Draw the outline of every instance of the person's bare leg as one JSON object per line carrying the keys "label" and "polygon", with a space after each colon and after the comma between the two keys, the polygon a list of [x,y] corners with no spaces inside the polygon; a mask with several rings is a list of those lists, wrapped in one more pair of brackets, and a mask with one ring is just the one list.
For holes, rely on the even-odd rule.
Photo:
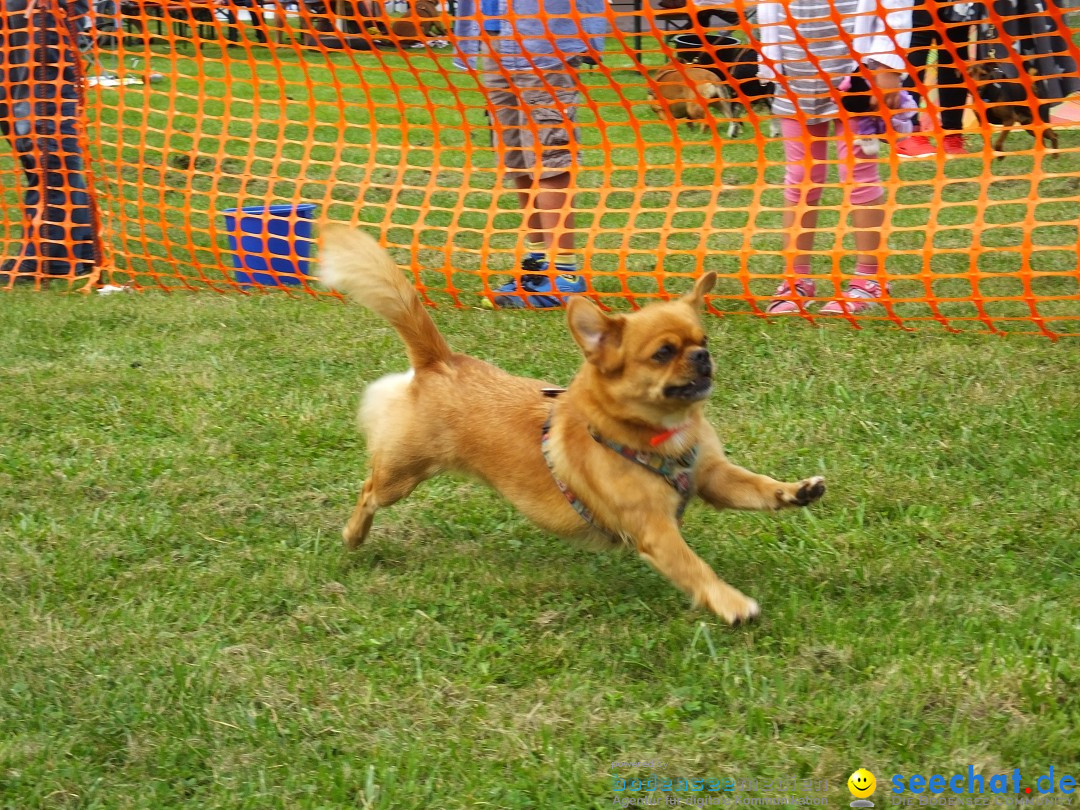
{"label": "person's bare leg", "polygon": [[[809,253],[813,250],[818,216],[818,209],[811,205],[804,210],[794,241],[796,253],[792,260],[792,267],[809,267],[811,259]],[[783,211],[784,242],[783,246],[786,253],[792,243],[792,235],[796,230],[795,224],[797,215],[797,210],[793,207]]]}
{"label": "person's bare leg", "polygon": [[881,244],[881,233],[885,219],[885,213],[883,207],[884,198],[879,198],[873,202],[866,205],[854,207],[851,216],[852,224],[855,230],[854,238],[857,255],[856,259],[858,267],[876,267],[878,263],[878,257],[877,253]]}
{"label": "person's bare leg", "polygon": [[818,210],[813,204],[805,205],[789,202],[783,213],[783,235],[784,267],[783,280],[766,309],[767,314],[779,315],[794,314],[806,311],[800,300],[807,296],[812,297],[817,293],[813,281],[805,278],[809,275],[818,219]]}
{"label": "person's bare leg", "polygon": [[532,177],[522,174],[517,174],[514,178],[514,183],[518,190],[517,194],[519,202],[519,207],[524,213],[524,221],[527,229],[526,238],[533,245],[543,244],[547,246],[544,230],[541,223],[540,213],[535,204],[537,195]]}
{"label": "person's bare leg", "polygon": [[520,174],[515,177],[520,207],[526,214],[527,238],[534,244],[543,243],[546,251],[550,252],[552,248],[560,252],[571,252],[575,249],[574,212],[568,208],[569,195],[565,192],[570,183],[569,171],[552,177],[535,179],[529,176]]}
{"label": "person's bare leg", "polygon": [[850,218],[853,227],[856,252],[855,278],[848,282],[842,296],[844,300],[834,300],[824,305],[819,313],[827,315],[858,314],[872,307],[877,299],[888,294],[888,285],[881,279],[878,254],[882,241],[881,235],[885,220],[883,195],[872,202],[854,206]]}

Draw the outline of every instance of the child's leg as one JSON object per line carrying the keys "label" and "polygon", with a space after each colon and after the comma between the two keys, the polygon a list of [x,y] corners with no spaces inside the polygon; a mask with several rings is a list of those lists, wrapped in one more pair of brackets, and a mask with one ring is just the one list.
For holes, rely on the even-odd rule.
{"label": "child's leg", "polygon": [[[792,261],[792,269],[797,274],[809,274],[810,256],[806,254],[813,249],[817,216],[816,206],[820,198],[827,170],[828,123],[806,124],[797,119],[785,118],[780,121],[786,162],[785,185],[785,200],[789,210],[784,211],[785,252],[791,243],[791,234],[795,233],[795,248],[797,252]],[[805,206],[801,220],[796,227],[797,210],[800,205]],[[808,146],[810,157],[807,161]]]}
{"label": "child's leg", "polygon": [[[881,234],[885,219],[884,205],[885,197],[877,161],[867,158],[858,144],[844,130],[851,125],[849,121],[837,120],[835,125],[839,175],[842,184],[847,181],[850,169],[850,199],[853,207],[851,216],[856,250],[856,279],[849,284],[844,296],[848,301],[831,301],[821,309],[821,314],[853,314],[870,308],[872,299],[881,298],[885,287],[880,277],[878,254],[881,244]],[[853,148],[852,161],[848,161],[849,148]]]}
{"label": "child's leg", "polygon": [[813,248],[818,213],[816,205],[820,197],[827,170],[826,164],[828,123],[808,125],[797,119],[783,118],[780,123],[786,162],[785,189],[786,209],[783,216],[785,253],[791,245],[794,232],[795,254],[786,268],[785,279],[778,287],[772,300],[766,308],[768,314],[796,314],[805,310],[798,299],[812,297],[817,293],[812,279],[796,278],[810,273],[810,252]]}
{"label": "child's leg", "polygon": [[[850,169],[851,191],[850,198],[853,208],[851,220],[855,230],[855,242],[857,254],[856,274],[876,275],[878,262],[877,253],[881,243],[881,229],[884,223],[884,211],[882,207],[885,198],[878,162],[865,156],[853,132],[849,134],[850,120],[839,119],[835,122],[838,170],[841,183],[847,182]],[[848,162],[849,149],[853,146],[854,150]]]}

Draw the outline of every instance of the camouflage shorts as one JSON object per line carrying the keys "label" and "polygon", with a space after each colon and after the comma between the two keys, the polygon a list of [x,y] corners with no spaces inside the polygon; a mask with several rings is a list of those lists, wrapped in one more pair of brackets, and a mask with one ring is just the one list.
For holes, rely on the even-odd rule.
{"label": "camouflage shorts", "polygon": [[[577,106],[581,100],[576,77],[570,68],[562,71],[545,71],[542,75],[527,70],[507,73],[483,72],[483,82],[487,98],[492,110],[493,146],[499,151],[504,168],[510,174],[527,174],[542,178],[549,178],[567,172],[578,157],[576,146],[581,140],[576,126]],[[538,157],[541,170],[536,172]]]}

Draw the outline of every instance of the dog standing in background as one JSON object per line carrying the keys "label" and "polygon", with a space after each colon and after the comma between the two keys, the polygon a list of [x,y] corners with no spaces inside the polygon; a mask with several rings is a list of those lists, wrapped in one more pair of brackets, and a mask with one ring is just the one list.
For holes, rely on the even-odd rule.
{"label": "dog standing in background", "polygon": [[730,109],[721,80],[711,71],[703,68],[673,63],[656,70],[651,77],[656,89],[649,89],[649,95],[654,101],[650,106],[658,116],[664,117],[665,113],[677,121],[686,120],[692,129],[707,116],[707,107],[721,106],[730,118]]}
{"label": "dog standing in background", "polygon": [[[1003,128],[992,143],[995,152],[1002,153],[1005,140],[1014,126],[1024,127],[1034,139],[1039,140],[1034,129],[1035,115],[1027,90],[1018,77],[1009,75],[1012,71],[1006,70],[1006,63],[991,61],[980,61],[968,65],[967,71],[972,80],[976,82],[979,96],[986,105],[986,118],[988,123],[999,125]],[[1057,133],[1046,125],[1042,130],[1042,143],[1051,146],[1054,151],[1053,157],[1058,158],[1059,141]],[[997,160],[1001,159],[1006,155],[998,153]],[[1038,76],[1032,70],[1029,75]]]}
{"label": "dog standing in background", "polygon": [[415,47],[424,43],[424,38],[430,39],[447,36],[447,31],[441,21],[441,15],[435,0],[414,0],[410,5],[410,17],[394,20],[390,25],[390,32],[395,36],[395,43],[400,47]]}
{"label": "dog standing in background", "polygon": [[727,137],[738,138],[744,124],[744,119],[753,105],[761,101],[768,102],[775,92],[775,83],[759,79],[759,59],[757,51],[743,44],[732,44],[721,43],[714,45],[703,45],[698,48],[679,51],[679,63],[695,66],[710,72],[720,88],[720,105],[729,121]]}

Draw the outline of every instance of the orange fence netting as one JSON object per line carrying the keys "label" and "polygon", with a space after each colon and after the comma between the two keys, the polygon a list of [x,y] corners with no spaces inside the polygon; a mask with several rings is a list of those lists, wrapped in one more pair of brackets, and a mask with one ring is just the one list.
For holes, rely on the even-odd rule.
{"label": "orange fence netting", "polygon": [[365,2],[358,0],[0,0],[0,125],[7,142],[1,149],[0,287],[60,282],[150,289],[323,294],[311,275],[319,221],[352,222],[380,236],[430,299],[467,307],[487,302],[515,305],[544,305],[544,290],[582,290],[614,308],[683,292],[702,271],[717,272],[712,311],[937,326],[947,329],[1080,336],[1080,104],[1077,48],[1069,10],[1050,0],[907,4],[907,0],[784,0],[778,3],[666,0],[488,0]]}

